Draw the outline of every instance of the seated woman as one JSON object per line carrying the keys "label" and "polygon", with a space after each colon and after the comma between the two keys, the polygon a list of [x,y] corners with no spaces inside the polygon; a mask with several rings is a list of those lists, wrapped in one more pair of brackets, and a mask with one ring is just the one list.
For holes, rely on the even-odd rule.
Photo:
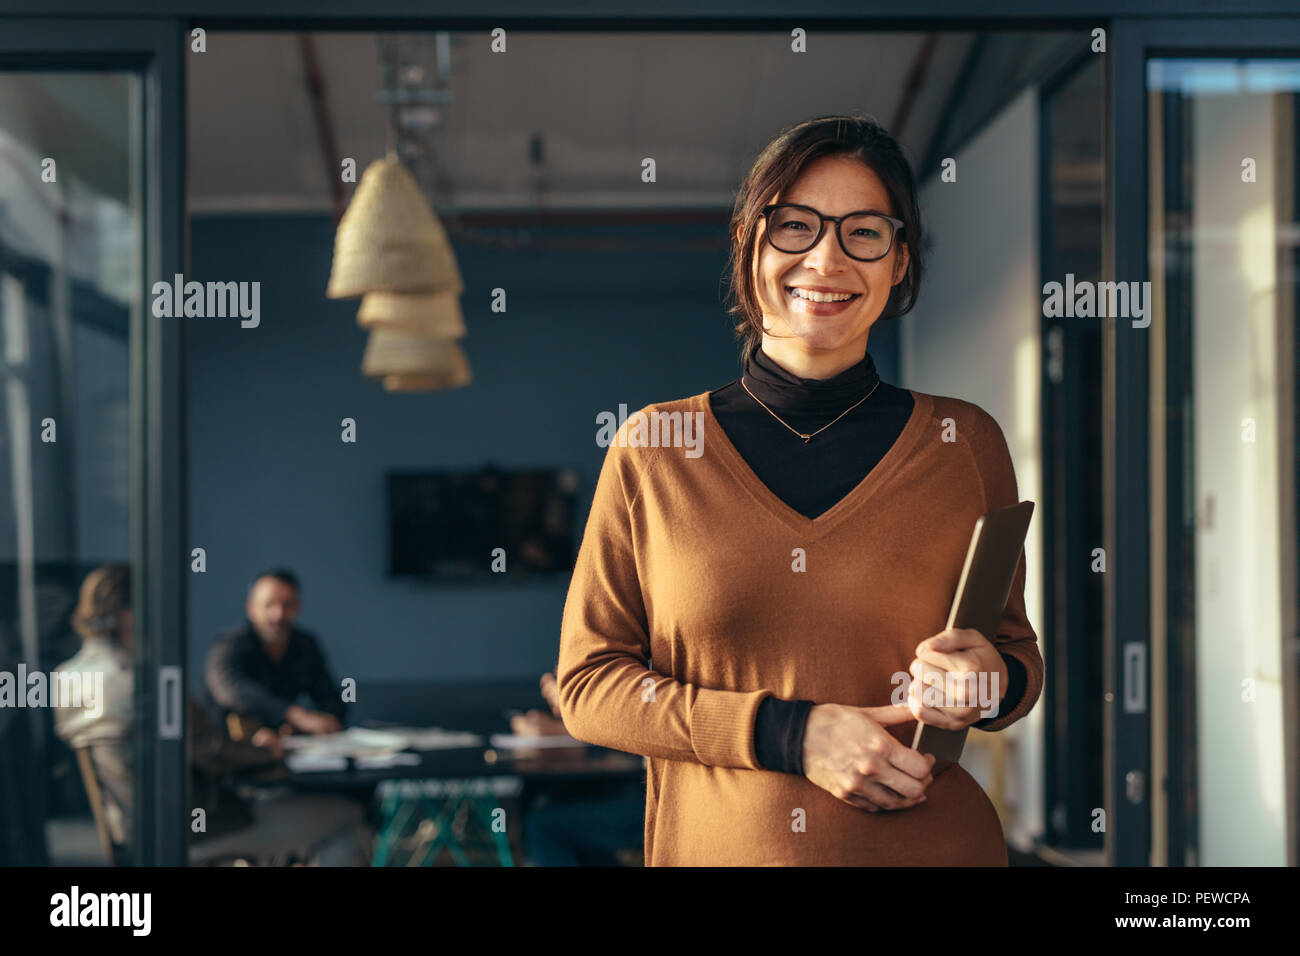
{"label": "seated woman", "polygon": [[129,603],[129,570],[126,565],[116,564],[97,568],[83,581],[77,605],[72,616],[72,625],[84,642],[78,653],[57,668],[62,674],[79,673],[82,692],[79,704],[57,706],[54,711],[55,732],[74,749],[87,749],[102,796],[104,816],[114,849],[114,863],[126,863],[131,837],[133,799],[132,718],[133,701],[132,618]]}
{"label": "seated woman", "polygon": [[[79,702],[54,708],[55,732],[74,749],[87,748],[103,800],[106,822],[114,848],[114,863],[121,865],[130,860],[133,814],[133,617],[130,605],[130,568],[121,563],[104,565],[90,573],[83,583],[72,619],[73,628],[84,638],[81,650],[58,668],[60,672],[81,674]],[[221,779],[233,770],[272,765],[284,754],[277,734],[272,730],[259,731],[248,743],[229,740],[193,700],[187,700],[191,769],[191,786],[196,806],[204,808],[205,830],[192,836],[196,842],[251,825],[253,820],[247,805]]]}

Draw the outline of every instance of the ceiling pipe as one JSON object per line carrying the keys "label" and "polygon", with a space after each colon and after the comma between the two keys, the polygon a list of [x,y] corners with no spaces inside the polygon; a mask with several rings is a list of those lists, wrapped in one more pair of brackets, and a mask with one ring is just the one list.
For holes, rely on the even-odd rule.
{"label": "ceiling pipe", "polygon": [[890,134],[897,140],[901,140],[904,128],[910,116],[917,97],[922,87],[938,41],[938,34],[930,33],[924,39],[910,69],[904,89],[889,129]]}
{"label": "ceiling pipe", "polygon": [[335,226],[341,219],[347,204],[341,176],[341,161],[325,96],[325,84],[312,38],[306,32],[298,35],[304,70],[304,76],[326,165],[326,180],[330,185],[331,197]]}

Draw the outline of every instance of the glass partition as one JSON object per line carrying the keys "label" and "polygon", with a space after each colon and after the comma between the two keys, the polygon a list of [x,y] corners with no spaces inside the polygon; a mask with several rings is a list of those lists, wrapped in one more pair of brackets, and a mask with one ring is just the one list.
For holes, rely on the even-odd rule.
{"label": "glass partition", "polygon": [[142,287],[140,79],[129,72],[0,72],[0,378],[0,567],[0,800],[0,864],[119,864],[132,861],[134,661],[130,607],[130,337]]}
{"label": "glass partition", "polygon": [[1174,865],[1286,865],[1284,618],[1296,591],[1286,555],[1295,553],[1294,393],[1297,219],[1297,126],[1300,59],[1151,59],[1147,74],[1151,111],[1152,278],[1155,303],[1163,311],[1151,399],[1164,405],[1165,480],[1155,493],[1166,498],[1168,602],[1168,758],[1171,801],[1169,862]]}

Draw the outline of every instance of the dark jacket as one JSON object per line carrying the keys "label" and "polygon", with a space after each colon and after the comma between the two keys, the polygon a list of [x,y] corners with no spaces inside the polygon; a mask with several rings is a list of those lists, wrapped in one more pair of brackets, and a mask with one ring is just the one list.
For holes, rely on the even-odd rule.
{"label": "dark jacket", "polygon": [[228,780],[236,772],[271,766],[279,762],[269,751],[246,742],[229,740],[223,729],[213,723],[201,705],[192,698],[188,698],[188,737],[190,752],[192,807],[205,809],[206,831],[191,833],[191,840],[196,842],[244,828],[253,824],[254,820],[249,804],[238,795]]}
{"label": "dark jacket", "polygon": [[282,660],[273,661],[266,653],[252,624],[246,619],[244,624],[219,636],[208,654],[205,669],[203,703],[213,718],[224,722],[229,714],[234,713],[264,726],[277,728],[285,721],[285,711],[301,695],[307,695],[315,709],[329,713],[345,723],[346,709],[339,685],[330,674],[324,653],[318,640],[308,631],[292,628],[288,648]]}

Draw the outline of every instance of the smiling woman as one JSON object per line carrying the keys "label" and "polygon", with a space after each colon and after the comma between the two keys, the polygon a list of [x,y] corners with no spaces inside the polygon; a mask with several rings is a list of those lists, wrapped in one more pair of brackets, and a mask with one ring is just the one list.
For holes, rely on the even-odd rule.
{"label": "smiling woman", "polygon": [[[909,748],[916,723],[999,731],[1024,716],[1038,699],[1044,671],[1035,633],[1025,615],[1023,554],[994,640],[943,628],[975,522],[983,514],[1018,502],[1015,474],[1003,434],[993,417],[973,403],[882,383],[866,346],[873,325],[909,311],[919,291],[921,227],[912,174],[896,142],[874,122],[860,117],[821,117],[785,130],[760,155],[739,193],[732,222],[732,286],[746,358],[743,378],[711,392],[647,406],[645,415],[701,414],[704,453],[690,458],[681,449],[612,441],[601,471],[564,611],[557,681],[563,721],[573,737],[648,756],[645,834],[646,865],[1007,865],[1006,845],[996,811],[978,783],[958,763],[933,776],[934,759]],[[955,687],[1004,687],[991,717],[964,695],[891,704],[898,673]]]}
{"label": "smiling woman", "polygon": [[[921,217],[911,170],[896,142],[874,122],[860,117],[830,117],[806,121],[783,132],[761,152],[738,195],[730,227],[733,239],[730,262],[732,311],[749,348],[763,341],[765,350],[782,365],[804,378],[830,378],[861,360],[872,324],[910,312],[919,294],[923,271]],[[824,300],[848,295],[845,306]],[[812,321],[835,317],[835,322]]]}

